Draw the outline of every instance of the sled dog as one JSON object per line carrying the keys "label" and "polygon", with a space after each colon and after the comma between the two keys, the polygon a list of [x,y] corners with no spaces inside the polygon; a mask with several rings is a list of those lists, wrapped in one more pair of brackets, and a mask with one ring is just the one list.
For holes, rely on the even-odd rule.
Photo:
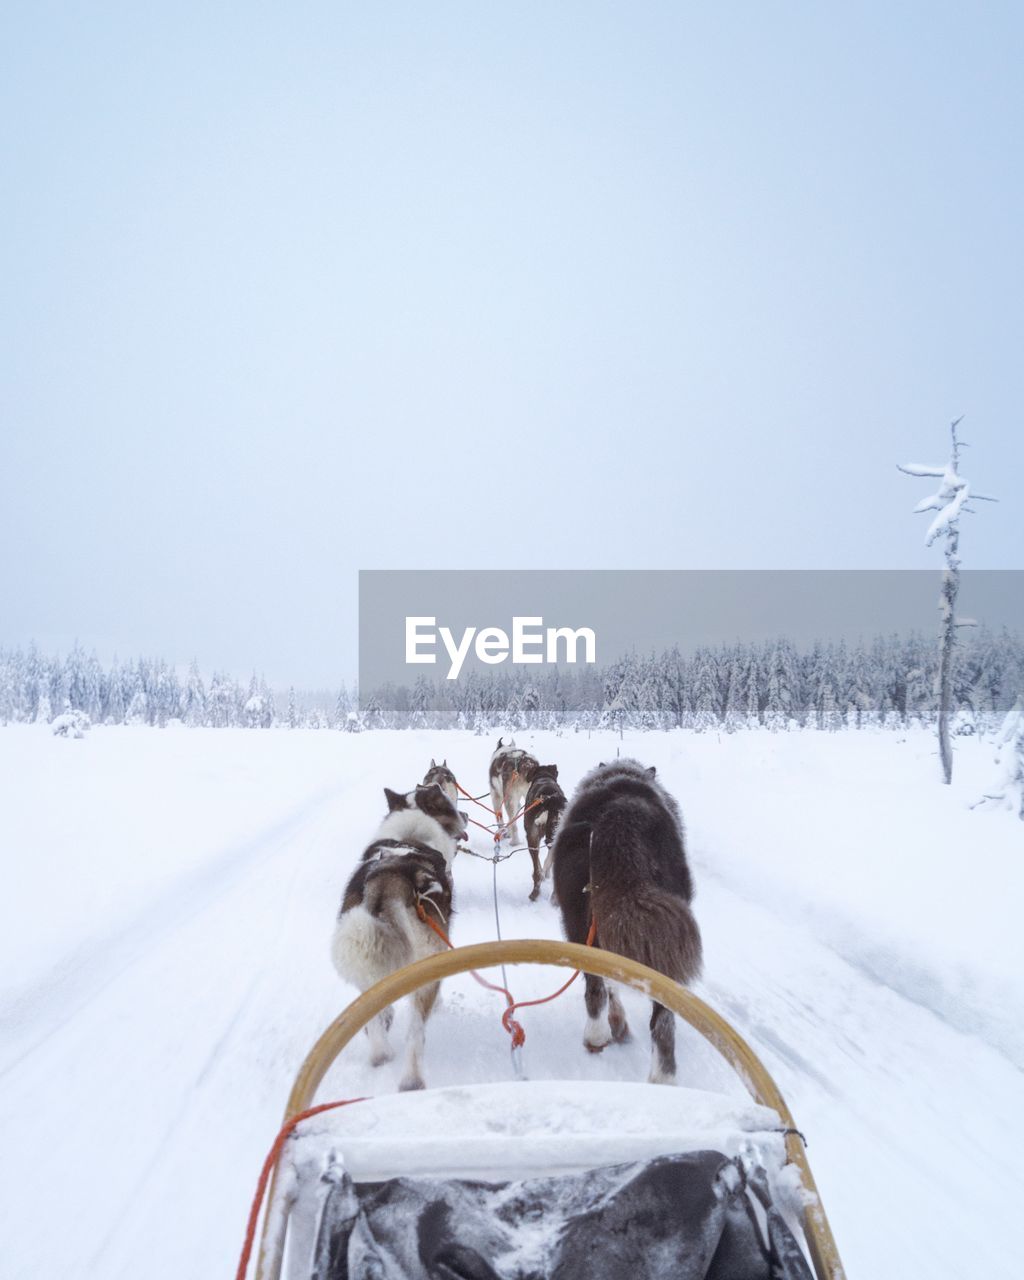
{"label": "sled dog", "polygon": [[523,807],[527,791],[538,763],[536,759],[523,749],[516,748],[513,738],[507,744],[500,738],[491,758],[489,772],[489,782],[492,807],[500,822],[502,815],[502,806],[505,811],[504,820],[510,823],[509,836],[514,843],[519,839],[518,824],[512,821]]}
{"label": "sled dog", "polygon": [[[595,945],[644,963],[683,984],[699,976],[702,957],[701,935],[691,909],[693,886],[685,854],[682,819],[675,800],[656,779],[655,770],[628,758],[597,766],[583,778],[563,816],[553,848],[554,884],[567,939],[585,943],[593,917],[596,921]],[[620,1043],[630,1037],[625,1012],[614,990],[608,991],[603,980],[586,974],[584,1046],[598,1053],[612,1040]],[[649,1081],[671,1083],[675,1078],[675,1030],[673,1013],[652,1001],[651,1033],[653,1052]]]}
{"label": "sled dog", "polygon": [[[524,824],[527,843],[533,864],[533,889],[529,896],[532,902],[539,896],[541,881],[550,875],[552,863],[552,848],[560,819],[567,803],[567,799],[558,782],[558,769],[556,765],[538,765],[533,773],[533,777],[525,798]],[[541,872],[539,851],[542,840],[547,846],[547,855],[544,867]]]}
{"label": "sled dog", "polygon": [[[417,914],[419,905],[448,934],[453,910],[451,867],[458,840],[465,835],[465,820],[438,785],[420,785],[406,795],[384,788],[389,810],[345,889],[332,944],[332,958],[339,975],[363,991],[397,969],[444,948],[444,942]],[[403,1090],[424,1088],[421,1063],[427,1023],[441,984],[435,983],[414,993],[404,1072],[399,1087]],[[368,1025],[372,1064],[378,1066],[394,1057],[387,1037],[394,1013],[389,1007]]]}
{"label": "sled dog", "polygon": [[437,784],[451,801],[453,805],[458,805],[458,792],[456,778],[452,770],[448,767],[446,758],[439,764],[431,757],[430,766],[423,779],[423,785]]}

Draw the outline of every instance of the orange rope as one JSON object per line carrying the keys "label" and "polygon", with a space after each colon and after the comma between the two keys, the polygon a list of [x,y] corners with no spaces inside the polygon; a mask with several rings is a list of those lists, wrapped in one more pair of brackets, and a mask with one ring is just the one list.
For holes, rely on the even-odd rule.
{"label": "orange rope", "polygon": [[456,780],[455,785],[460,794],[472,802],[477,804],[496,817],[498,816],[494,810],[477,798],[468,793]]}
{"label": "orange rope", "polygon": [[[538,999],[527,1001],[517,1001],[508,1007],[502,1017],[502,1022],[507,1030],[511,1030],[505,1020],[512,1021],[511,1016],[515,1009],[535,1006],[550,1002],[565,992],[580,975],[581,970],[576,970],[564,984],[551,995]],[[589,947],[593,946],[596,933],[596,919],[592,919],[585,944]]]}
{"label": "orange rope", "polygon": [[509,819],[505,825],[510,826],[522,817],[529,811],[544,802],[543,798],[539,798],[527,806],[526,804],[514,817]]}
{"label": "orange rope", "polygon": [[496,836],[493,830],[493,824],[488,825],[481,823],[474,819],[467,816],[466,820],[470,823],[479,827],[497,840],[500,840],[501,837],[500,833]]}
{"label": "orange rope", "polygon": [[[488,832],[493,838],[496,844],[501,841],[505,828],[514,824],[530,810],[543,802],[542,798],[524,806],[514,817],[509,817],[506,821],[502,821],[500,810],[494,810],[466,791],[456,779],[455,785],[460,794],[494,816],[499,829],[495,834],[493,828],[495,824],[484,824],[467,816],[467,821]],[[504,809],[508,811],[507,796],[518,776],[518,771],[513,771],[510,781],[502,802]]]}
{"label": "orange rope", "polygon": [[366,1098],[355,1098],[316,1105],[297,1114],[286,1121],[279,1131],[263,1165],[250,1211],[241,1255],[235,1280],[245,1280],[247,1273],[260,1212],[269,1179],[287,1139],[299,1123],[320,1113],[366,1100]]}
{"label": "orange rope", "polygon": [[[474,970],[470,970],[471,975],[480,985],[506,996],[507,1006],[501,1018],[503,1028],[508,1032],[512,1039],[512,1048],[520,1048],[525,1041],[526,1035],[524,1028],[512,1015],[517,1008],[536,1006],[552,1001],[568,989],[580,974],[579,970],[574,971],[571,977],[557,990],[551,995],[531,1001],[516,1001],[507,988],[489,982]],[[455,949],[444,930],[428,917],[421,902],[417,902],[417,913],[420,919],[430,927],[449,949]],[[596,933],[596,919],[592,918],[585,945],[593,946]]]}
{"label": "orange rope", "polygon": [[[508,1007],[506,1014],[515,1006],[515,999],[505,987],[491,983],[474,970],[469,970],[471,976],[482,986],[505,996]],[[449,949],[455,949],[444,930],[428,917],[421,902],[417,902],[417,913],[419,918],[431,928]],[[512,1037],[513,1048],[519,1048],[525,1040],[525,1032],[519,1023],[512,1020],[507,1024],[503,1015],[502,1023],[505,1029]]]}

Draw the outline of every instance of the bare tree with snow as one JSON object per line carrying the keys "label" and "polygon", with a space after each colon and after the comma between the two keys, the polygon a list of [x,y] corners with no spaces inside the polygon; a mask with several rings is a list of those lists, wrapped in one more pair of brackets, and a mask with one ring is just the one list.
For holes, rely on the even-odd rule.
{"label": "bare tree with snow", "polygon": [[912,476],[938,478],[941,482],[937,492],[921,500],[914,509],[915,513],[937,511],[926,534],[925,545],[930,547],[940,536],[945,535],[945,562],[939,606],[942,620],[940,648],[938,731],[944,782],[949,785],[952,775],[952,757],[949,728],[951,696],[951,676],[956,627],[973,623],[957,619],[955,609],[959,586],[960,560],[958,554],[960,514],[974,510],[968,505],[971,500],[997,501],[992,497],[972,492],[969,481],[959,473],[960,451],[967,445],[958,439],[957,429],[962,417],[950,424],[952,447],[950,462],[945,467],[910,464],[899,466],[899,470]]}

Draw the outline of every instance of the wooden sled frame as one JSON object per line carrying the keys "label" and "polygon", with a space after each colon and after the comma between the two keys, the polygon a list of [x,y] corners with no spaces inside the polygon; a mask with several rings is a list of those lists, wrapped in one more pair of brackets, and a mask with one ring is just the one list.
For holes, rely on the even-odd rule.
{"label": "wooden sled frame", "polygon": [[[778,1087],[755,1053],[725,1019],[698,997],[656,970],[617,954],[581,944],[535,939],[521,939],[471,945],[441,952],[396,971],[355,999],[324,1031],[300,1067],[287,1102],[284,1122],[311,1106],[318,1087],[340,1053],[366,1024],[390,1005],[430,983],[474,969],[521,964],[542,964],[574,969],[627,985],[664,1005],[698,1031],[730,1064],[756,1102],[775,1110],[788,1132],[784,1139],[788,1161],[798,1168],[805,1190],[815,1198],[803,1210],[802,1225],[817,1280],[844,1280],[844,1270],[796,1125]],[[256,1273],[257,1280],[280,1280],[286,1232],[284,1220],[268,1239],[268,1224],[275,1215],[276,1169],[267,1203]],[[290,1205],[279,1206],[286,1220]]]}

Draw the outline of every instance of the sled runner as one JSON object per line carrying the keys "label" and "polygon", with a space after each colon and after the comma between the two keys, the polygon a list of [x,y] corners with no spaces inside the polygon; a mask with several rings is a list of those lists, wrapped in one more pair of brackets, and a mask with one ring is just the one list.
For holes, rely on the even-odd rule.
{"label": "sled runner", "polygon": [[[546,940],[516,940],[463,947],[435,955],[397,971],[358,997],[326,1030],[301,1066],[289,1098],[268,1200],[256,1269],[258,1280],[355,1280],[361,1277],[406,1277],[410,1280],[690,1280],[842,1280],[844,1274],[798,1131],[776,1084],[744,1040],[702,1000],[657,972],[608,951]],[[337,1055],[375,1015],[425,984],[472,969],[529,963],[576,969],[631,986],[670,1008],[703,1035],[736,1071],[753,1101],[700,1090],[615,1082],[541,1081],[458,1086],[313,1107],[315,1093]]]}

